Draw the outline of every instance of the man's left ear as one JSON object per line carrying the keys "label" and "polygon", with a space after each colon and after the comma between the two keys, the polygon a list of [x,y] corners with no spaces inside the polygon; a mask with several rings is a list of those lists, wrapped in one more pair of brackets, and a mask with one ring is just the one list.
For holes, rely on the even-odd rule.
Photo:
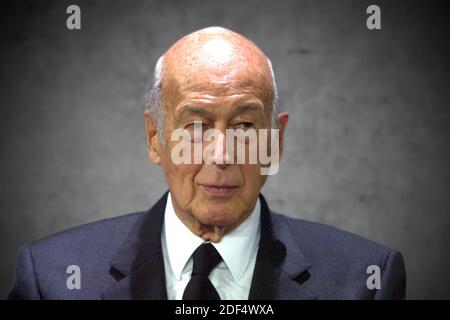
{"label": "man's left ear", "polygon": [[289,114],[286,112],[282,112],[277,115],[277,119],[279,124],[279,141],[280,159],[281,157],[283,152],[284,140],[284,133],[288,123],[289,118]]}

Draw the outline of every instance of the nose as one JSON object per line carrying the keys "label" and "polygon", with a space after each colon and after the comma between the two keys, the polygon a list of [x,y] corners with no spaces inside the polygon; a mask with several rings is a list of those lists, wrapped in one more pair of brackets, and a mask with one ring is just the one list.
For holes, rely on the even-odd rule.
{"label": "nose", "polygon": [[226,134],[225,134],[221,131],[219,131],[216,136],[213,143],[214,143],[214,149],[212,153],[212,157],[211,160],[213,164],[221,168],[225,168],[228,165],[232,164],[232,156],[231,156],[228,151],[228,150],[232,149],[227,147],[227,143]]}

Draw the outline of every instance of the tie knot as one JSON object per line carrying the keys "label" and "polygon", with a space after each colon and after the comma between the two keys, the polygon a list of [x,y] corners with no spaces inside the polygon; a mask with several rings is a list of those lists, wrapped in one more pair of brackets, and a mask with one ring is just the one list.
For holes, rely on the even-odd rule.
{"label": "tie knot", "polygon": [[219,253],[214,246],[210,243],[203,243],[194,251],[193,256],[193,268],[192,275],[199,274],[203,275],[208,276],[212,270],[222,259]]}

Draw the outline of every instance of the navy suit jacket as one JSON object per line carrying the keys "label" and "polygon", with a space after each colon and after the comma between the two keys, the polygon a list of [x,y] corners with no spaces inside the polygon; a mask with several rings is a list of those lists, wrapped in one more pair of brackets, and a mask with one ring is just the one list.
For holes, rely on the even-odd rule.
{"label": "navy suit jacket", "polygon": [[[18,258],[16,279],[8,299],[167,299],[163,257],[161,245],[161,233],[167,193],[148,211],[133,213],[76,227],[36,241],[23,247]],[[261,238],[250,291],[248,299],[404,299],[406,284],[406,276],[402,255],[396,251],[353,234],[320,224],[286,217],[270,211],[264,198],[261,194]],[[380,266],[381,289],[369,289],[365,283],[371,275],[366,269],[372,265]],[[80,266],[80,289],[68,289],[67,280],[72,274],[66,272],[69,265]]]}

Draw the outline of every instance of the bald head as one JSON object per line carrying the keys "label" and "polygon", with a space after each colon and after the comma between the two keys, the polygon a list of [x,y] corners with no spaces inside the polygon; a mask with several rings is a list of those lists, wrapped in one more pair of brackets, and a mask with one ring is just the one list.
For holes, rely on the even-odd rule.
{"label": "bald head", "polygon": [[226,84],[232,89],[230,84],[234,83],[246,86],[257,86],[269,94],[272,90],[272,77],[267,57],[255,44],[248,39],[232,31],[219,27],[211,27],[194,32],[184,37],[175,43],[164,55],[164,71],[163,79],[167,81],[167,86],[175,84],[201,90],[204,84],[222,86]]}
{"label": "bald head", "polygon": [[272,124],[276,126],[275,112],[277,96],[277,91],[272,68],[270,61],[266,56],[252,41],[237,33],[221,27],[210,27],[193,32],[185,36],[172,45],[157,62],[153,87],[148,97],[147,105],[159,124],[158,128],[162,129],[162,111],[161,106],[165,107],[169,103],[176,103],[181,97],[182,92],[187,91],[205,93],[213,95],[231,95],[244,92],[256,91],[265,105],[268,104],[272,114]]}
{"label": "bald head", "polygon": [[[152,162],[161,166],[168,184],[175,212],[182,222],[195,234],[207,241],[217,242],[247,218],[255,206],[261,189],[268,176],[262,172],[278,167],[278,156],[283,150],[283,133],[288,120],[287,113],[275,113],[276,88],[270,61],[266,56],[252,41],[232,31],[218,27],[211,27],[194,32],[184,37],[171,46],[159,60],[155,69],[155,79],[148,101],[148,107],[153,111],[145,113],[147,138],[147,149]],[[180,150],[185,161],[179,162]],[[239,153],[244,157],[244,161],[239,161]],[[251,161],[259,155],[261,161]],[[267,162],[267,150],[271,157]],[[230,131],[237,134],[230,137]],[[215,136],[209,136],[214,131]]]}

